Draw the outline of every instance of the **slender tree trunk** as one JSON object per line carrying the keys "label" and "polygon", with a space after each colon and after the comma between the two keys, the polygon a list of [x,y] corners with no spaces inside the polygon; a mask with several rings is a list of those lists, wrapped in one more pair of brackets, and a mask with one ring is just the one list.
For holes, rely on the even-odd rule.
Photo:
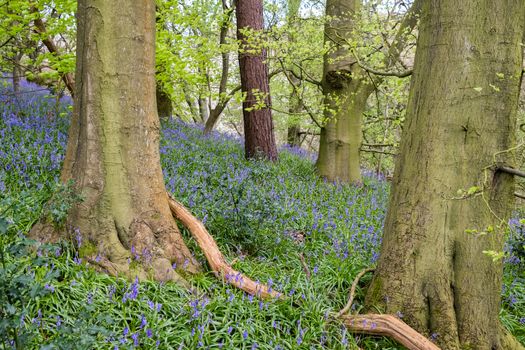
{"label": "slender tree trunk", "polygon": [[[177,279],[176,275],[171,266],[175,263],[196,272],[198,265],[185,245],[170,212],[160,164],[159,147],[159,123],[155,100],[155,2],[151,0],[132,1],[122,0],[78,0],[78,13],[76,87],[76,97],[67,150],[62,172],[62,181],[72,180],[84,199],[82,203],[72,208],[68,218],[71,235],[77,229],[82,238],[82,246],[87,254],[103,256],[116,271],[145,277],[149,270],[156,279]],[[142,269],[130,271],[128,259],[140,259]]]}
{"label": "slender tree trunk", "polygon": [[[289,112],[291,113],[291,117],[288,123],[287,136],[287,144],[293,147],[300,147],[301,143],[301,124],[296,115],[303,111],[303,105],[298,90],[301,85],[301,81],[291,74],[289,77],[293,85],[290,93],[289,102]],[[299,14],[299,9],[301,4],[301,0],[288,0],[288,7],[287,20],[289,25],[293,28],[297,27],[297,18]],[[290,35],[289,41],[291,42],[296,41],[294,37]]]}
{"label": "slender tree trunk", "polygon": [[20,90],[20,81],[23,74],[20,63],[22,57],[22,53],[16,53],[13,58],[13,67],[12,72],[13,76],[12,78],[13,90],[16,95]]}
{"label": "slender tree trunk", "polygon": [[210,115],[209,111],[208,100],[205,96],[201,95],[200,95],[198,99],[199,113],[200,119],[200,123],[205,124],[207,120],[208,120]]}
{"label": "slender tree trunk", "polygon": [[219,94],[218,101],[215,107],[209,111],[208,116],[205,121],[204,133],[207,134],[211,132],[218,122],[219,118],[231,97],[232,96],[227,94],[227,86],[229,75],[230,57],[230,53],[225,47],[230,26],[233,11],[237,1],[233,1],[229,8],[224,0],[222,2],[223,15],[224,17],[221,23],[219,37],[219,44],[222,50],[221,57],[222,70],[219,88]]}
{"label": "slender tree trunk", "polygon": [[497,170],[498,165],[514,166],[513,148],[515,141],[516,114],[523,57],[521,43],[525,21],[525,3],[521,0],[424,1],[407,116],[393,182],[393,186],[378,266],[367,296],[368,306],[382,306],[386,313],[399,313],[408,324],[428,336],[433,335],[442,349],[524,349],[502,333],[499,321],[502,266],[501,260],[494,261],[487,252],[503,252],[505,226],[512,208],[514,184],[512,175]]}
{"label": "slender tree trunk", "polygon": [[260,35],[263,29],[263,0],[242,0],[236,5],[237,25],[237,37],[241,44],[239,55],[239,60],[242,90],[246,95],[243,104],[243,110],[245,141],[245,154],[247,159],[262,157],[272,160],[277,160],[277,150],[274,136],[272,115],[270,107],[271,103],[269,87],[268,68],[264,61],[266,57],[266,50],[258,45],[250,44],[248,38]]}

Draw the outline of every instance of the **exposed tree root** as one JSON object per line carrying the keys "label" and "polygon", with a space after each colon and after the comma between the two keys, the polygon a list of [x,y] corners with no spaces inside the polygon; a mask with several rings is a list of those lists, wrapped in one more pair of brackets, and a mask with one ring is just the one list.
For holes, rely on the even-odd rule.
{"label": "exposed tree root", "polygon": [[359,281],[366,273],[370,272],[375,271],[375,268],[366,268],[359,272],[352,284],[351,289],[349,295],[349,299],[347,303],[344,308],[339,311],[336,315],[337,319],[343,315],[349,311],[352,305],[354,298],[356,289]]}
{"label": "exposed tree root", "polygon": [[519,342],[516,338],[501,325],[500,326],[500,335],[501,349],[510,350],[525,350],[525,346]]}
{"label": "exposed tree root", "polygon": [[333,316],[342,320],[345,326],[350,332],[390,337],[398,342],[410,350],[439,350],[439,347],[398,318],[392,315],[369,314],[363,315],[345,315],[351,308],[354,298],[356,289],[360,279],[367,273],[375,270],[375,268],[365,268],[358,273],[352,284],[349,294],[349,299],[345,306],[338,313]]}
{"label": "exposed tree root", "polygon": [[132,281],[135,277],[141,281],[154,279],[156,281],[169,281],[174,282],[186,289],[191,290],[191,285],[171,267],[170,263],[167,259],[159,258],[156,259],[151,262],[149,268],[146,266],[140,265],[130,268],[130,264],[121,264],[115,263],[104,257],[96,257],[90,256],[85,259],[98,270],[101,270],[106,273],[113,276],[124,276]]}
{"label": "exposed tree root", "polygon": [[390,337],[398,342],[410,350],[440,350],[439,347],[398,318],[392,315],[366,314],[367,315],[340,316],[346,328],[351,332]]}
{"label": "exposed tree root", "polygon": [[178,202],[168,193],[169,201],[169,205],[173,215],[177,219],[188,229],[202,250],[211,268],[217,277],[221,278],[228,283],[250,294],[255,295],[261,298],[284,298],[283,294],[271,289],[267,285],[255,282],[241,273],[233,269],[225,260],[212,236],[208,232],[203,224],[196,218],[183,205]]}

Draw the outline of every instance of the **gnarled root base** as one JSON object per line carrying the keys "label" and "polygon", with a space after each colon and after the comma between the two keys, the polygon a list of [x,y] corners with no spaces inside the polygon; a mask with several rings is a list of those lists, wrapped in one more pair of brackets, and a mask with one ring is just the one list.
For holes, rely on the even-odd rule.
{"label": "gnarled root base", "polygon": [[116,277],[119,276],[124,276],[129,279],[137,278],[141,281],[148,280],[152,280],[165,282],[169,281],[174,282],[186,289],[191,289],[191,285],[179,274],[172,268],[168,260],[162,258],[156,259],[151,263],[149,268],[145,266],[141,265],[130,268],[130,264],[123,264],[115,263],[106,258],[88,256],[90,257],[86,257],[87,262],[94,266],[96,269]]}
{"label": "gnarled root base", "polygon": [[[137,255],[132,257],[132,252],[127,250],[115,233],[109,235],[111,242],[106,248],[110,250],[110,255],[100,251],[93,252],[83,258],[98,269],[114,276],[124,276],[131,279],[136,278],[140,280],[152,279],[159,281],[173,281],[186,288],[191,289],[189,283],[172,268],[171,260],[163,256],[163,250],[161,246],[146,257]],[[284,299],[283,295],[264,284],[257,283],[231,267],[225,260],[212,236],[208,232],[202,223],[197,219],[181,204],[168,194],[168,201],[170,209],[174,217],[182,222],[189,230],[203,252],[211,268],[217,277],[221,278],[228,283],[248,293],[261,298],[267,298]],[[50,224],[39,222],[34,226],[29,235],[40,242],[56,242],[65,236],[64,232],[57,230]],[[135,229],[134,247],[139,247],[138,252],[142,252],[147,247],[156,246],[155,237],[151,230]],[[136,260],[137,264],[129,264],[132,259]],[[191,270],[187,271],[191,273],[195,271]]]}
{"label": "gnarled root base", "polygon": [[[90,255],[81,257],[88,263],[100,271],[116,277],[121,276],[131,279],[137,278],[141,280],[171,281],[176,283],[185,288],[191,288],[190,284],[178,273],[174,270],[169,259],[161,256],[149,257],[147,260],[142,258],[131,262],[136,257],[132,257],[132,254],[123,247],[118,247],[122,254],[121,258],[117,259],[111,259],[96,252]],[[40,221],[35,224],[29,233],[29,237],[36,240],[38,242],[55,243],[66,237],[65,229],[56,229],[53,225]]]}
{"label": "gnarled root base", "polygon": [[[344,308],[334,315],[336,319],[341,319],[346,327],[350,332],[380,336],[386,336],[395,340],[410,350],[439,350],[440,348],[397,317],[392,315],[378,314],[352,315],[345,315],[351,308],[354,298],[356,289],[360,279],[367,273],[376,270],[373,268],[366,268],[359,272],[353,282],[349,295],[349,299]],[[501,349],[508,350],[525,350],[525,348],[507,331],[500,325],[500,343]]]}
{"label": "gnarled root base", "polygon": [[212,236],[208,232],[203,224],[188,211],[183,205],[178,202],[169,194],[169,206],[174,216],[188,229],[203,251],[210,266],[216,276],[221,278],[228,283],[250,294],[255,295],[261,298],[285,298],[282,294],[272,289],[264,284],[257,283],[231,267],[225,260]]}

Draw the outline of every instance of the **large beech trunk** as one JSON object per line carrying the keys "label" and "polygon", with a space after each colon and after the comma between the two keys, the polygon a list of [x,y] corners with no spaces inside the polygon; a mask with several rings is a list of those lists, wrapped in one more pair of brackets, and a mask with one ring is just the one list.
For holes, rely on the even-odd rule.
{"label": "large beech trunk", "polygon": [[393,185],[378,266],[367,296],[368,306],[381,306],[386,313],[403,315],[403,320],[420,332],[433,337],[442,349],[524,349],[516,342],[509,342],[499,326],[500,297],[502,278],[501,260],[494,261],[488,252],[502,252],[505,226],[512,207],[514,182],[512,175],[497,170],[497,166],[514,166],[512,147],[515,141],[516,113],[522,64],[522,39],[525,21],[525,3],[521,0],[443,0],[423,2],[420,30],[407,114]]}
{"label": "large beech trunk", "polygon": [[[151,0],[130,1],[126,0],[79,0],[78,5],[77,59],[76,76],[76,99],[62,175],[63,182],[72,179],[84,199],[82,203],[72,208],[67,223],[72,235],[77,230],[82,237],[81,252],[92,255],[100,254],[121,272],[142,275],[152,274],[153,278],[165,280],[178,278],[172,268],[173,263],[190,271],[197,271],[198,265],[185,245],[171,214],[160,165],[159,144],[159,121],[156,108],[155,87],[155,2]],[[142,268],[129,271],[129,259],[140,259]]]}
{"label": "large beech trunk", "polygon": [[[274,134],[272,117],[270,108],[271,104],[269,87],[268,68],[265,62],[266,56],[266,50],[261,47],[260,40],[254,40],[253,35],[260,35],[263,29],[263,0],[243,0],[238,2],[236,7],[237,23],[237,37],[241,43],[239,54],[239,61],[242,91],[246,95],[243,104],[244,129],[245,137],[245,150],[246,158],[253,158],[262,157],[272,160],[277,160],[277,151]],[[254,45],[249,42],[254,41],[259,44]]]}

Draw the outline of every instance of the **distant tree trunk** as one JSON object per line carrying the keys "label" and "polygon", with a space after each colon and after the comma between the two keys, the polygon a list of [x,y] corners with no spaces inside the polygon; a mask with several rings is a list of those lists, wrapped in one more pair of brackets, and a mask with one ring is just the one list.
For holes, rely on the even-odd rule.
{"label": "distant tree trunk", "polygon": [[241,44],[239,55],[239,60],[242,90],[246,96],[243,102],[243,108],[245,143],[245,152],[246,158],[253,158],[262,157],[271,160],[277,160],[277,151],[273,129],[273,122],[270,108],[271,104],[267,66],[264,61],[266,57],[266,50],[257,45],[252,45],[246,39],[255,35],[260,35],[263,29],[263,0],[242,0],[236,5],[237,25],[237,37]]}
{"label": "distant tree trunk", "polygon": [[206,122],[209,118],[210,112],[209,114],[208,100],[205,96],[201,95],[200,95],[198,99],[199,113],[200,119],[200,123],[205,124]]}
{"label": "distant tree trunk", "polygon": [[[160,165],[159,146],[159,121],[155,107],[155,2],[151,0],[134,1],[122,0],[78,0],[76,90],[75,110],[69,132],[69,140],[61,176],[63,181],[73,180],[84,201],[70,210],[67,226],[71,228],[69,235],[81,235],[83,248],[87,255],[100,254],[107,263],[105,267],[119,272],[146,277],[151,271],[151,277],[163,280],[179,278],[172,268],[172,263],[185,267],[190,271],[197,271],[198,265],[184,243],[171,214]],[[140,268],[130,270],[129,260],[140,259]]]}
{"label": "distant tree trunk", "polygon": [[299,125],[295,123],[291,125],[290,125],[287,130],[287,142],[289,146],[294,147],[300,147],[301,145],[301,130],[300,125]]}
{"label": "distant tree trunk", "polygon": [[171,117],[173,113],[172,101],[170,97],[164,90],[158,81],[156,84],[156,99],[157,111],[159,118],[163,119],[167,119]]}
{"label": "distant tree trunk", "polygon": [[[362,141],[362,116],[365,110],[368,98],[375,88],[369,80],[367,72],[357,64],[355,59],[346,48],[347,40],[351,40],[351,34],[355,27],[356,17],[359,13],[362,4],[360,0],[327,0],[326,7],[326,13],[331,19],[325,26],[325,42],[331,46],[331,50],[324,57],[323,77],[322,82],[325,109],[324,116],[325,122],[321,131],[319,153],[316,165],[319,175],[329,180],[351,183],[361,183],[360,156],[360,149]],[[420,4],[421,0],[416,0],[402,22],[384,61],[385,66],[390,67],[398,59],[404,45],[406,36],[411,32],[417,22]],[[379,76],[374,85],[379,85],[383,79]]]}
{"label": "distant tree trunk", "polygon": [[[289,146],[296,147],[300,147],[301,143],[301,124],[296,116],[303,111],[303,106],[301,98],[300,98],[298,89],[301,85],[301,80],[292,75],[288,77],[293,85],[290,93],[289,102],[289,111],[291,115],[290,121],[288,122],[287,137],[287,142]],[[299,14],[299,9],[301,4],[301,0],[288,0],[288,7],[287,20],[289,25],[293,27],[297,27],[297,18]],[[292,42],[296,39],[290,36],[289,40]]]}
{"label": "distant tree trunk", "polygon": [[17,94],[20,90],[20,84],[21,78],[23,74],[20,63],[22,57],[22,53],[16,53],[13,58],[12,80],[13,88],[14,93]]}
{"label": "distant tree trunk", "polygon": [[502,252],[505,235],[505,226],[512,209],[514,184],[512,175],[498,170],[498,166],[513,166],[517,107],[523,58],[521,43],[525,24],[525,3],[521,0],[443,0],[439,1],[424,1],[406,122],[396,166],[389,208],[378,266],[367,296],[368,306],[382,306],[386,313],[402,314],[404,321],[427,336],[433,335],[441,349],[473,349],[494,350],[524,349],[503,333],[499,320],[502,267],[501,260],[494,261],[488,252]]}
{"label": "distant tree trunk", "polygon": [[219,43],[221,49],[221,61],[222,67],[221,78],[219,88],[219,95],[217,103],[214,108],[209,111],[208,116],[205,121],[204,133],[207,134],[213,130],[217,123],[219,118],[231,97],[231,93],[227,95],[227,86],[229,74],[230,58],[230,53],[225,47],[231,22],[232,14],[236,5],[236,0],[232,1],[231,6],[228,8],[226,1],[224,0],[222,2],[223,15],[224,17],[220,24]]}
{"label": "distant tree trunk", "polygon": [[366,84],[364,72],[355,62],[350,53],[345,47],[346,41],[351,39],[351,33],[355,27],[355,22],[361,7],[361,0],[327,0],[326,7],[326,14],[331,20],[325,24],[325,41],[331,46],[331,50],[325,55],[324,60],[322,85],[324,97],[325,113],[325,124],[321,131],[319,155],[317,162],[317,168],[320,175],[326,179],[345,182],[360,183],[361,179],[359,156],[362,134],[361,128],[362,118],[367,99],[373,88],[370,84]]}

